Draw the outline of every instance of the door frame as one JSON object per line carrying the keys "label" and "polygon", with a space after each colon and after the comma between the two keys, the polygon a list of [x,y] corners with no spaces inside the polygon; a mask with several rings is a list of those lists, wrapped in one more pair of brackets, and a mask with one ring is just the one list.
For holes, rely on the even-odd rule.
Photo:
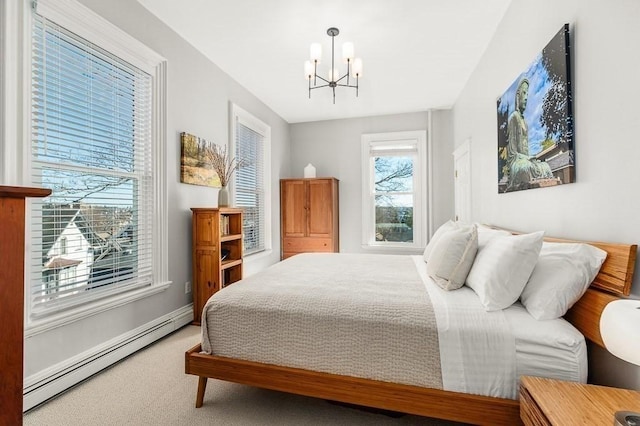
{"label": "door frame", "polygon": [[[471,194],[471,140],[469,137],[459,146],[453,151],[454,161],[454,215],[456,221],[461,220],[467,222],[471,222],[471,203],[472,199]],[[466,199],[466,203],[460,203],[459,201],[463,197]],[[466,205],[465,211],[461,213],[462,205]],[[466,184],[467,192],[463,193],[464,184]],[[464,167],[466,173],[457,171]],[[463,178],[466,182],[461,182]]]}

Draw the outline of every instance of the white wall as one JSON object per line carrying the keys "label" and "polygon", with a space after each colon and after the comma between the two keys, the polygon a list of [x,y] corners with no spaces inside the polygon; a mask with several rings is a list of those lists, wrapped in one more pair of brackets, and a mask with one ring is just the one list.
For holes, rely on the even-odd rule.
{"label": "white wall", "polygon": [[[640,3],[636,0],[541,0],[537,1],[513,0],[493,39],[454,107],[454,135],[456,147],[471,136],[472,143],[473,220],[523,231],[545,230],[547,235],[577,239],[632,243],[640,243],[640,199],[637,195],[640,178],[638,172],[640,121],[640,87],[637,83],[640,66]],[[574,104],[576,184],[502,194],[497,194],[497,136],[496,100],[564,24],[570,23]],[[618,360],[598,348],[592,352],[591,375],[593,380],[602,383],[640,389],[640,369]],[[632,293],[640,297],[640,269],[635,277]]]}
{"label": "white wall", "polygon": [[[191,303],[191,294],[184,294],[184,282],[191,280],[191,207],[213,206],[217,204],[217,189],[179,183],[180,163],[180,132],[187,131],[218,143],[228,143],[229,127],[229,101],[234,102],[272,127],[272,146],[271,164],[273,189],[277,195],[279,177],[289,175],[289,125],[259,100],[227,75],[134,0],[82,0],[82,3],[156,51],[168,60],[167,127],[167,162],[169,242],[169,278],[173,283],[167,291],[150,297],[50,331],[27,338],[25,342],[25,377],[33,374]],[[247,258],[245,270],[247,274],[279,260],[279,204],[274,202],[272,212],[274,241],[272,254],[256,259]]]}
{"label": "white wall", "polygon": [[[362,200],[361,149],[361,135],[365,133],[377,133],[416,130],[424,130],[428,128],[428,112],[417,112],[404,114],[291,124],[291,177],[302,177],[304,168],[310,161],[316,168],[318,177],[335,177],[340,180],[339,186],[340,218],[340,252],[364,252],[361,246]],[[432,111],[432,138],[434,195],[433,199],[434,225],[438,226],[453,217],[453,162],[452,158],[453,146],[451,111]]]}

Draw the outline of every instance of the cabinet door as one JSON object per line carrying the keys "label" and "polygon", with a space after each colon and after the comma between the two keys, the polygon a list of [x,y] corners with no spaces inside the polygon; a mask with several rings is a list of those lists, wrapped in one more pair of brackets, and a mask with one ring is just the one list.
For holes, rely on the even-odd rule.
{"label": "cabinet door", "polygon": [[212,213],[205,213],[201,212],[195,215],[195,231],[194,235],[195,239],[195,244],[198,246],[215,246],[217,241],[215,237],[219,234],[219,227],[215,220],[216,216]]}
{"label": "cabinet door", "polygon": [[306,227],[307,197],[305,189],[305,181],[301,180],[287,180],[281,182],[281,187],[282,231],[284,237],[304,237],[306,234]]}
{"label": "cabinet door", "polygon": [[326,179],[319,179],[308,181],[308,195],[309,199],[308,212],[308,236],[313,237],[331,237],[333,230],[333,199],[332,180]]}
{"label": "cabinet door", "polygon": [[220,276],[219,267],[217,256],[220,256],[216,250],[195,250],[196,257],[195,261],[197,266],[195,281],[194,305],[194,319],[198,322],[200,322],[202,310],[206,302],[215,292],[219,290],[219,280]]}

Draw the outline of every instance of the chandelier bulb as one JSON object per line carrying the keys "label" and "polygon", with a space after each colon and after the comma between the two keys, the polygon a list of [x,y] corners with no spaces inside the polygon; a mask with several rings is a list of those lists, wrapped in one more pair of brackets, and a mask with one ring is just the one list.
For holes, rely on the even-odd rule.
{"label": "chandelier bulb", "polygon": [[355,58],[353,62],[352,69],[352,76],[354,77],[358,77],[358,78],[362,77],[363,66],[362,59],[360,58]]}
{"label": "chandelier bulb", "polygon": [[353,60],[354,58],[354,44],[351,42],[345,42],[342,47],[342,57],[345,63],[349,63],[348,62]]}
{"label": "chandelier bulb", "polygon": [[310,60],[319,63],[322,55],[322,47],[320,43],[312,43],[310,47]]}

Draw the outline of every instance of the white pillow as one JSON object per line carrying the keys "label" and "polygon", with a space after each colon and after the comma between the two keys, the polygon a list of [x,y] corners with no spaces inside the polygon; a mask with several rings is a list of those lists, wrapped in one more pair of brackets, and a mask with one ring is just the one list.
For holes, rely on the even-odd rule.
{"label": "white pillow", "polygon": [[424,251],[423,256],[424,261],[428,263],[432,249],[443,234],[448,231],[453,230],[458,228],[458,224],[451,220],[449,220],[438,228],[435,232],[431,238]]}
{"label": "white pillow", "polygon": [[529,234],[504,236],[496,236],[489,241],[486,246],[478,251],[476,258],[465,283],[477,293],[486,311],[501,310],[513,304],[520,296],[536,264],[542,244],[543,231]]}
{"label": "white pillow", "polygon": [[585,292],[598,273],[607,255],[605,251],[591,245],[578,243],[551,243],[545,242],[542,247],[538,261],[521,295],[521,302],[532,316],[538,320],[556,319],[562,317]]}
{"label": "white pillow", "polygon": [[465,225],[443,233],[434,245],[427,263],[427,273],[440,287],[446,290],[453,290],[458,289],[463,286],[475,258],[477,250],[477,230],[475,225]]}
{"label": "white pillow", "polygon": [[478,236],[478,251],[485,247],[490,240],[498,236],[508,236],[513,235],[509,231],[496,229],[491,228],[481,224],[477,224]]}

